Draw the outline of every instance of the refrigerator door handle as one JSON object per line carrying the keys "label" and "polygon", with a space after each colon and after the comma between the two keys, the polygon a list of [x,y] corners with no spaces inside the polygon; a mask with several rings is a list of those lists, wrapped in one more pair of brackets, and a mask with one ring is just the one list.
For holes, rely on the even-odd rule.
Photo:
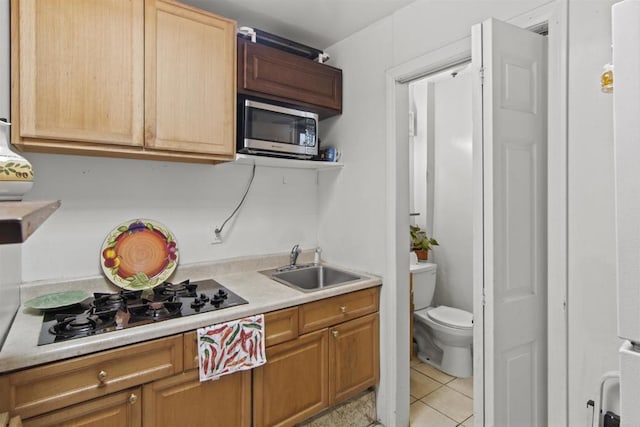
{"label": "refrigerator door handle", "polygon": [[608,371],[603,374],[600,379],[599,389],[597,403],[593,411],[594,415],[592,418],[592,427],[602,427],[602,409],[604,394],[604,387],[607,381],[616,379],[614,380],[620,381],[620,371]]}

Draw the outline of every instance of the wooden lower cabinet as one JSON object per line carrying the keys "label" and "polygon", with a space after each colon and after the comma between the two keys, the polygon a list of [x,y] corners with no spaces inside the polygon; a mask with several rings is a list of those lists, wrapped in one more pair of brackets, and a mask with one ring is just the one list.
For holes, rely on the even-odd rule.
{"label": "wooden lower cabinet", "polygon": [[337,325],[330,329],[329,348],[329,404],[331,405],[347,399],[368,388],[377,384],[379,379],[379,318],[377,313]]}
{"label": "wooden lower cabinet", "polygon": [[127,427],[142,426],[141,396],[141,388],[138,387],[113,394],[69,407],[23,421],[23,426],[36,427],[53,426],[68,427],[72,426],[93,427],[110,426]]}
{"label": "wooden lower cabinet", "polygon": [[271,426],[291,426],[310,417],[329,406],[327,377],[328,373],[328,335],[327,328],[319,331],[307,334],[294,340],[267,348],[267,364],[254,369],[254,386],[253,407],[254,427]]}
{"label": "wooden lower cabinet", "polygon": [[[267,364],[253,370],[253,421],[255,427],[287,427],[303,421],[336,404],[354,396],[379,382],[379,339],[378,288],[372,288],[305,304],[299,307],[299,332],[307,331],[294,339],[266,347]],[[271,323],[275,332],[279,332],[283,325],[292,322],[274,322],[266,322],[265,332],[268,336]],[[285,312],[266,313],[265,319],[285,319]]]}
{"label": "wooden lower cabinet", "polygon": [[199,382],[198,370],[192,370],[182,374],[148,384],[143,387],[143,426],[153,427],[198,426],[221,427],[247,427],[251,425],[251,371],[243,371],[224,376],[215,381]]}
{"label": "wooden lower cabinet", "polygon": [[265,335],[267,363],[254,369],[223,376],[216,381],[199,382],[196,333],[190,332],[30,368],[0,376],[0,415],[22,418],[25,426],[85,426],[90,427],[129,426],[161,427],[165,426],[256,427],[270,426],[287,427],[303,421],[379,382],[379,353],[378,288],[359,291],[265,314]]}

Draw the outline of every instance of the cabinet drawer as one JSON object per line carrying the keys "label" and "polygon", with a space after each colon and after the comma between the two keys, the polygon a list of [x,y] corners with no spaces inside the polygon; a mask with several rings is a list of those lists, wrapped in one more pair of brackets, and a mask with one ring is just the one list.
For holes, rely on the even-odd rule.
{"label": "cabinet drawer", "polygon": [[[298,307],[285,309],[271,312],[265,314],[265,346],[267,347],[297,338],[298,334]],[[185,371],[199,368],[198,353],[197,332],[184,333],[184,367]]]}
{"label": "cabinet drawer", "polygon": [[132,389],[82,403],[37,417],[31,418],[23,422],[23,427],[43,427],[55,425],[59,427],[107,425],[108,426],[131,427],[141,426],[142,415],[141,394],[141,387]]}
{"label": "cabinet drawer", "polygon": [[378,311],[378,300],[379,288],[376,287],[338,296],[323,300],[305,304],[300,307],[299,314],[299,333],[303,334],[312,331],[337,324],[358,317]]}
{"label": "cabinet drawer", "polygon": [[0,378],[0,410],[7,410],[14,414],[27,418],[57,409],[172,375],[183,370],[183,339],[182,334],[161,339],[50,364],[9,374]]}
{"label": "cabinet drawer", "polygon": [[265,314],[265,346],[267,347],[298,338],[298,307],[285,309],[271,312]]}

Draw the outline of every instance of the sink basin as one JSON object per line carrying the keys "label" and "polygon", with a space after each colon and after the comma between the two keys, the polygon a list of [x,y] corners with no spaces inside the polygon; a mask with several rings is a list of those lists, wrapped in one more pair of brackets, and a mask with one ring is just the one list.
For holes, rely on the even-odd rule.
{"label": "sink basin", "polygon": [[262,271],[262,273],[279,282],[286,285],[305,292],[310,292],[344,284],[359,280],[362,280],[360,276],[341,270],[331,267],[320,265],[309,265],[283,271],[275,270]]}

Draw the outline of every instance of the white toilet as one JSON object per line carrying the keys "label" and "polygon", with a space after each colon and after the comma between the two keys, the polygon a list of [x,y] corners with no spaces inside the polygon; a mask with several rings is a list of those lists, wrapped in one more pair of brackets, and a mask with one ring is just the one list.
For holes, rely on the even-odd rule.
{"label": "white toilet", "polygon": [[419,359],[434,366],[444,372],[457,377],[472,377],[472,331],[473,323],[472,314],[466,311],[446,306],[431,307],[436,281],[437,264],[431,263],[419,263],[411,265],[411,272],[413,276],[414,326],[414,339],[417,345],[417,354]]}

